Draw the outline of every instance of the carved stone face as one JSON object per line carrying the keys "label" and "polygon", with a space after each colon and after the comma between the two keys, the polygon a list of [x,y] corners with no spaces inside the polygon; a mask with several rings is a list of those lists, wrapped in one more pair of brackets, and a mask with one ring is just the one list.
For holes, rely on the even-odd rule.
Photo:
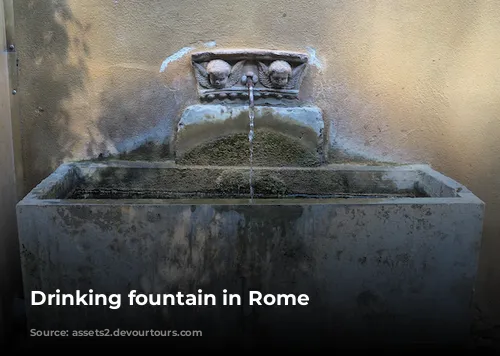
{"label": "carved stone face", "polygon": [[292,71],[291,67],[288,63],[284,61],[279,60],[273,62],[269,67],[269,78],[273,86],[279,88],[283,88],[288,82]]}
{"label": "carved stone face", "polygon": [[283,87],[288,83],[289,75],[285,73],[273,73],[270,75],[270,79],[273,85],[277,87]]}
{"label": "carved stone face", "polygon": [[212,86],[217,89],[221,89],[225,87],[227,83],[231,70],[231,66],[226,62],[222,60],[213,60],[208,63],[207,67],[207,71],[209,75],[209,79]]}

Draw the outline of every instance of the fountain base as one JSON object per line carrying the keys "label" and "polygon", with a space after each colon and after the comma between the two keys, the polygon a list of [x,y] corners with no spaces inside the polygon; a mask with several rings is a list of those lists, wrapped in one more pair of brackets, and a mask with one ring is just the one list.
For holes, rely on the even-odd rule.
{"label": "fountain base", "polygon": [[[58,330],[121,329],[202,330],[206,340],[241,336],[257,344],[265,336],[269,342],[341,342],[352,336],[356,341],[461,343],[468,336],[470,322],[469,306],[474,283],[483,216],[483,203],[464,187],[425,166],[382,167],[335,165],[316,168],[255,168],[255,199],[252,205],[248,201],[247,167],[186,167],[173,163],[108,162],[64,164],[18,204],[19,232],[29,328]],[[123,295],[120,309],[112,309],[108,306],[31,306],[31,290],[53,294],[57,288],[63,293],[88,292]],[[198,289],[217,296],[216,306],[130,306],[127,295],[132,290],[146,294],[171,293],[197,293]],[[264,294],[307,294],[310,304],[303,306],[248,306],[249,291],[258,291]],[[242,296],[242,306],[221,305],[223,289]]]}

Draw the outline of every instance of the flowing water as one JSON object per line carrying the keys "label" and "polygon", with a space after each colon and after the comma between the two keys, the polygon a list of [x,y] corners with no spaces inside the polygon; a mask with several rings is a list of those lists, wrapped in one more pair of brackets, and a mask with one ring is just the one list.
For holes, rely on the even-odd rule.
{"label": "flowing water", "polygon": [[[254,195],[253,176],[254,172],[253,167],[253,149],[254,127],[255,112],[254,109],[253,83],[250,79],[247,85],[248,85],[249,97],[249,132],[248,136],[249,142],[249,152],[250,150],[249,161],[250,168],[249,177],[250,203],[253,203]],[[248,308],[246,308],[244,303],[241,310],[241,317],[243,328],[246,328],[246,320],[248,320],[249,312]],[[246,268],[242,268],[242,290],[246,291],[247,287],[247,277],[248,271],[246,271]],[[251,239],[253,235],[252,230],[252,222],[248,220],[247,227],[248,231],[248,235]],[[250,310],[250,314],[254,311]]]}
{"label": "flowing water", "polygon": [[249,103],[250,101],[249,110],[249,132],[248,139],[249,137],[250,156],[249,160],[250,166],[249,182],[250,194],[250,202],[253,202],[254,195],[253,176],[253,149],[254,127],[254,122],[255,114],[254,109],[253,86],[249,84]]}

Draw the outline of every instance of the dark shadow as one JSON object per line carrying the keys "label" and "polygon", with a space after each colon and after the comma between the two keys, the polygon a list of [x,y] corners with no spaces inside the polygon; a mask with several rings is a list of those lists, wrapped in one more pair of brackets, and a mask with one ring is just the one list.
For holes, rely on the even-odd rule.
{"label": "dark shadow", "polygon": [[122,65],[117,65],[110,68],[100,99],[99,106],[101,110],[96,125],[102,139],[106,142],[107,150],[103,147],[95,146],[88,148],[88,154],[92,157],[105,157],[135,160],[164,160],[173,158],[173,150],[172,143],[175,136],[177,125],[185,106],[195,102],[196,96],[194,79],[186,80],[185,72],[191,70],[188,58],[184,58],[178,62],[171,64],[165,73],[159,73],[156,68],[144,68]]}
{"label": "dark shadow", "polygon": [[153,159],[150,155],[166,158],[164,153],[169,151],[169,137],[174,131],[173,117],[178,116],[177,112],[179,108],[174,104],[177,102],[174,91],[170,91],[158,74],[144,69],[117,67],[111,69],[99,102],[101,112],[96,124],[102,138],[114,152],[109,153],[99,147],[91,147],[88,152],[91,157],[130,153],[134,156]]}
{"label": "dark shadow", "polygon": [[[18,59],[19,81],[18,91],[23,152],[24,174],[23,191],[24,195],[53,171],[63,160],[71,157],[72,146],[77,137],[70,129],[71,115],[64,107],[64,101],[70,98],[75,91],[83,87],[87,72],[85,58],[90,55],[85,35],[91,27],[78,21],[73,15],[65,0],[51,1],[30,1],[14,1],[16,32],[15,36]],[[22,282],[20,267],[18,271],[11,271],[13,278],[17,279],[15,296],[19,298],[13,308],[14,325],[10,328],[11,337],[9,343],[17,343],[16,335],[21,335],[25,332]],[[68,25],[75,29],[76,36],[69,36],[67,29]],[[15,265],[20,266],[19,256]],[[70,47],[73,57],[69,58]]]}
{"label": "dark shadow", "polygon": [[[26,193],[47,176],[64,160],[72,157],[72,148],[78,136],[70,130],[71,114],[64,108],[64,102],[69,99],[74,92],[83,88],[87,74],[86,59],[90,54],[88,45],[85,40],[86,34],[90,29],[90,25],[82,23],[73,15],[65,0],[49,1],[16,1],[15,6],[17,47],[19,56],[19,75],[20,115],[22,122],[22,137],[24,169],[25,173],[24,189]],[[75,29],[75,36],[69,36],[67,28],[70,26]],[[68,57],[71,49],[72,58]]]}

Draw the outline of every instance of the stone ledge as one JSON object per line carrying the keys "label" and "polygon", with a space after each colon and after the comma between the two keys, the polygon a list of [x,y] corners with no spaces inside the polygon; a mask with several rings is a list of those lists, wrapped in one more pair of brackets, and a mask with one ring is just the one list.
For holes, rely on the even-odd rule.
{"label": "stone ledge", "polygon": [[[233,149],[229,150],[230,146],[225,141],[233,139],[241,140],[249,134],[249,111],[248,106],[214,105],[194,105],[186,108],[179,122],[175,144],[175,151],[176,161],[185,164],[201,164],[185,156],[196,149],[203,151],[197,153],[198,158],[201,153],[206,157],[202,160],[202,164],[248,164],[248,150],[243,147],[245,143],[234,145]],[[317,165],[313,161],[322,162],[324,149],[326,144],[324,134],[324,123],[321,110],[314,106],[285,107],[263,106],[255,106],[255,138],[260,150],[285,149],[289,152],[279,152],[275,160],[279,164],[280,156],[289,156],[282,163],[303,166]],[[220,161],[224,159],[224,152],[219,152],[211,158],[211,152],[219,151],[218,148],[231,151],[226,154],[233,154],[233,159],[225,163]],[[315,158],[308,158],[304,160],[304,154]],[[297,153],[291,153],[291,147]],[[292,157],[296,154],[302,157]],[[261,139],[267,142],[260,142]]]}

